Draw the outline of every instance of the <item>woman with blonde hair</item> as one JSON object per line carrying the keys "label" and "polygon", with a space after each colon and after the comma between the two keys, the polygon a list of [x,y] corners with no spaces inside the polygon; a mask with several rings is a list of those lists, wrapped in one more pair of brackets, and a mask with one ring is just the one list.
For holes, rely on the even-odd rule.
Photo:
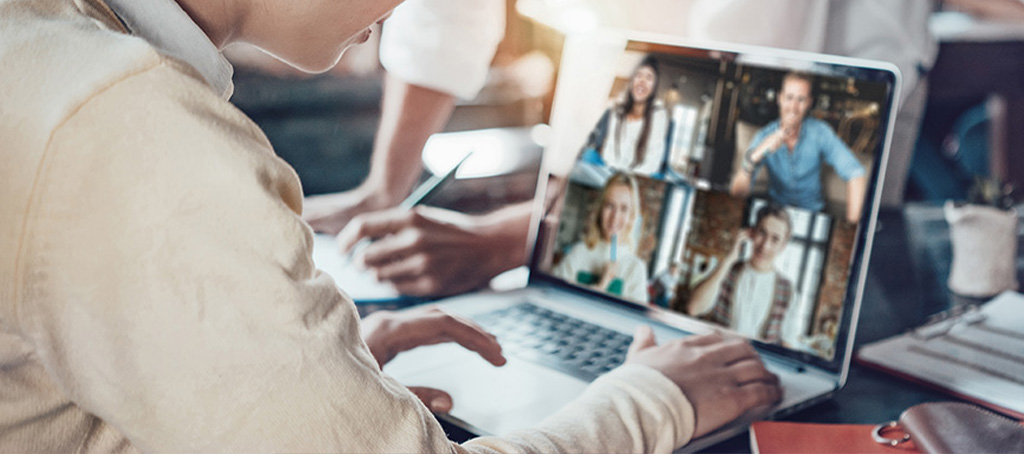
{"label": "woman with blonde hair", "polygon": [[634,302],[647,304],[647,266],[635,253],[634,233],[642,230],[641,208],[638,183],[634,176],[618,172],[608,179],[597,202],[589,214],[582,241],[574,245],[554,269],[554,274],[570,281],[585,285],[596,290],[620,296]]}

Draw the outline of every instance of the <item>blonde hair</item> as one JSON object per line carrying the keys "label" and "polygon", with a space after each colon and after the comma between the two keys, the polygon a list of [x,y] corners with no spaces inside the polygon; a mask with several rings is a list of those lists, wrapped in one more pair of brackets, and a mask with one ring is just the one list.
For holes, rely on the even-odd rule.
{"label": "blonde hair", "polygon": [[604,227],[601,223],[601,214],[603,207],[611,188],[617,186],[627,186],[631,192],[631,202],[632,208],[624,235],[625,243],[634,248],[632,230],[635,227],[642,230],[642,223],[635,222],[639,217],[640,205],[639,185],[635,177],[628,174],[619,172],[612,175],[605,184],[599,197],[589,213],[587,225],[584,234],[584,243],[588,249],[593,249],[604,237]]}

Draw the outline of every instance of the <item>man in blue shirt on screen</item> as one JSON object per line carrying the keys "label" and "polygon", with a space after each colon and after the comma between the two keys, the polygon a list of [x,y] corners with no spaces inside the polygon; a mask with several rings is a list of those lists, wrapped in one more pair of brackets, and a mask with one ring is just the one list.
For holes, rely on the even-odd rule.
{"label": "man in blue shirt on screen", "polygon": [[780,118],[768,124],[756,134],[743,158],[740,169],[732,180],[730,191],[733,196],[744,197],[750,193],[750,187],[762,167],[767,167],[770,176],[769,195],[777,203],[820,212],[826,206],[822,195],[821,174],[822,161],[827,162],[846,183],[847,189],[846,219],[850,222],[859,222],[866,186],[866,172],[847,145],[838,137],[827,123],[807,116],[812,103],[812,81],[809,75],[798,73],[789,73],[784,77],[778,99]]}

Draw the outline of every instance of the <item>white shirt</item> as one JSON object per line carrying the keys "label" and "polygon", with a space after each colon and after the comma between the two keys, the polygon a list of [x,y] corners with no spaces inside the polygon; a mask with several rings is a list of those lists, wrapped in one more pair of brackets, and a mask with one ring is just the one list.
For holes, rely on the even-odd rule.
{"label": "white shirt", "polygon": [[643,126],[643,120],[627,120],[622,129],[621,138],[618,133],[619,121],[618,115],[613,114],[609,115],[608,128],[605,141],[601,153],[602,157],[607,165],[613,168],[650,175],[659,171],[665,155],[668,119],[666,111],[661,108],[654,108],[651,117],[651,125],[645,151],[641,162],[632,166],[635,155],[636,145],[640,138]]}
{"label": "white shirt", "polygon": [[[759,338],[763,327],[773,305],[776,279],[778,271],[757,271],[749,263],[744,263],[735,285],[731,310],[732,318],[728,328],[743,336],[751,338]],[[792,346],[799,345],[802,325],[796,302],[796,290],[794,285],[782,323],[780,335],[781,340]],[[712,301],[717,301],[719,296],[720,288],[715,290]]]}
{"label": "white shirt", "polygon": [[107,0],[106,2],[133,34],[147,41],[166,55],[183,61],[196,69],[222,99],[227,99],[231,96],[233,89],[232,79],[233,69],[231,65],[202,30],[174,0]]}
{"label": "white shirt", "polygon": [[383,27],[380,45],[380,60],[385,69],[405,82],[447,93],[463,99],[472,99],[485,84],[491,60],[504,34],[505,22],[505,2],[501,0],[409,0],[396,8]]}
{"label": "white shirt", "polygon": [[739,275],[734,293],[734,299],[732,307],[732,318],[730,328],[743,335],[753,337],[759,335],[773,303],[776,275],[775,271],[758,271],[745,264],[743,270]]}

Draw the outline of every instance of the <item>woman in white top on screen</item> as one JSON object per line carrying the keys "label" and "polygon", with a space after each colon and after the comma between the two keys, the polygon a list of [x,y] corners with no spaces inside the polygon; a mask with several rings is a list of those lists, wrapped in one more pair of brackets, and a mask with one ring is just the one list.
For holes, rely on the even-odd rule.
{"label": "woman in white top on screen", "polygon": [[615,169],[626,170],[649,175],[661,172],[666,150],[666,140],[668,129],[668,116],[665,109],[656,98],[659,78],[659,66],[657,60],[647,55],[635,70],[626,89],[622,99],[608,110],[598,125],[598,129],[604,128],[603,143],[594,144],[600,149],[600,157],[606,165]]}
{"label": "woman in white top on screen", "polygon": [[585,285],[596,290],[617,295],[638,303],[647,304],[647,266],[634,252],[633,230],[642,231],[642,222],[637,221],[640,209],[639,190],[635,177],[622,173],[616,173],[609,178],[595,206],[590,212],[582,241],[575,244],[553,270],[556,275],[569,281]]}

